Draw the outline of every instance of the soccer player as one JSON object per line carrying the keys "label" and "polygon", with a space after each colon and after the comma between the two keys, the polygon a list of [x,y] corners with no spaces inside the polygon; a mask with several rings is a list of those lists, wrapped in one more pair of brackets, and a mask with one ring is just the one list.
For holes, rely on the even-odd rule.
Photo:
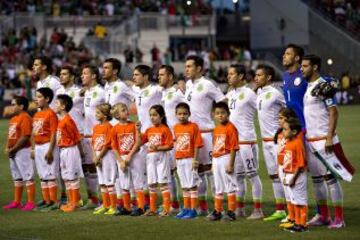
{"label": "soccer player", "polygon": [[201,135],[199,128],[196,123],[189,122],[189,118],[191,114],[189,105],[183,102],[176,105],[176,116],[179,122],[174,126],[175,148],[175,154],[177,170],[183,193],[184,208],[180,213],[176,215],[176,218],[181,219],[191,219],[197,217],[198,195],[198,186],[201,180],[200,179],[197,171],[199,163],[198,157],[199,153],[199,149],[203,146]]}
{"label": "soccer player", "polygon": [[100,124],[95,125],[93,129],[92,141],[93,153],[93,160],[97,170],[98,178],[102,196],[102,206],[96,209],[93,213],[98,214],[114,215],[117,209],[116,206],[116,202],[117,200],[115,188],[115,183],[117,172],[117,168],[115,158],[113,153],[111,150],[111,137],[112,125],[108,122],[112,119],[111,112],[111,105],[107,103],[103,103],[96,106],[96,118]]}
{"label": "soccer player", "polygon": [[320,76],[319,72],[321,68],[321,58],[315,55],[308,55],[303,58],[301,69],[303,76],[308,82],[308,86],[304,98],[304,114],[307,130],[306,137],[309,147],[307,150],[309,172],[312,176],[313,180],[325,181],[330,192],[332,202],[335,208],[335,215],[334,220],[330,223],[330,219],[329,209],[327,203],[327,190],[321,192],[315,188],[315,194],[316,200],[320,206],[320,215],[312,219],[308,225],[326,225],[330,224],[329,227],[335,229],[345,227],[345,222],[343,216],[343,194],[341,186],[333,174],[329,172],[323,163],[315,156],[313,152],[325,149],[326,153],[326,157],[331,157],[335,155],[336,158],[341,159],[343,154],[339,139],[336,133],[336,129],[338,117],[338,113],[335,98],[331,98],[321,99],[320,96],[313,96],[312,91],[317,85],[325,80]]}
{"label": "soccer player", "polygon": [[262,184],[258,172],[258,149],[256,131],[255,133],[254,119],[256,112],[256,93],[251,89],[246,86],[246,76],[245,66],[236,64],[229,67],[227,76],[230,89],[226,95],[230,111],[230,120],[236,127],[238,131],[240,148],[236,155],[235,170],[238,185],[237,198],[237,204],[236,217],[245,217],[245,191],[246,187],[245,176],[249,178],[252,188],[252,193],[254,208],[253,212],[249,217],[249,219],[261,219],[264,217],[261,206],[262,194]]}
{"label": "soccer player", "polygon": [[[144,186],[145,178],[144,171],[145,173],[146,162],[142,153],[138,152],[141,144],[140,139],[138,138],[135,124],[129,120],[129,114],[128,107],[122,103],[118,103],[112,107],[112,113],[119,123],[114,126],[112,133],[112,148],[115,154],[117,162],[120,184],[122,190],[124,206],[118,213],[118,215],[123,215],[140,216],[144,214],[145,201]],[[134,188],[136,195],[137,207],[131,211],[130,202],[130,192],[131,188]]]}
{"label": "soccer player", "polygon": [[[33,67],[32,67],[34,75],[38,78],[36,89],[47,87],[45,88],[49,88],[53,91],[54,95],[58,92],[57,91],[61,86],[59,80],[56,76],[52,75],[51,76],[52,70],[52,63],[51,59],[45,56],[41,56],[39,57],[35,57],[33,64]],[[55,95],[54,98],[50,104],[50,108],[55,109]]]}
{"label": "soccer player", "polygon": [[[216,126],[213,132],[213,168],[215,188],[215,209],[212,214],[208,216],[208,219],[212,221],[220,220],[228,221],[232,221],[236,220],[235,209],[236,211],[236,198],[237,184],[235,170],[234,172],[236,153],[239,148],[238,133],[236,127],[229,121],[230,111],[226,102],[220,102],[215,104],[213,109]],[[227,194],[228,202],[228,211],[222,216],[223,208],[223,200],[225,192]]]}
{"label": "soccer player", "polygon": [[163,210],[159,215],[161,217],[165,217],[170,215],[170,194],[168,185],[170,181],[170,151],[173,146],[173,137],[169,128],[168,129],[164,108],[160,105],[155,105],[150,108],[149,113],[151,121],[153,125],[147,129],[143,135],[140,131],[141,125],[137,126],[138,134],[141,138],[143,144],[148,143],[147,150],[148,148],[148,153],[146,156],[147,180],[150,192],[150,209],[145,212],[144,216],[153,216],[157,215],[157,204],[156,200],[157,196],[157,187],[159,187],[162,194]]}
{"label": "soccer player", "polygon": [[224,95],[218,87],[216,87],[214,83],[203,76],[203,72],[204,62],[202,58],[197,56],[190,56],[186,58],[185,69],[185,74],[187,79],[189,79],[186,84],[185,98],[190,107],[191,113],[190,121],[196,123],[200,128],[200,133],[201,131],[204,146],[200,149],[199,156],[199,167],[198,171],[202,181],[198,189],[199,199],[200,215],[206,215],[208,211],[208,205],[206,199],[207,188],[206,175],[210,186],[214,187],[213,180],[213,175],[211,171],[212,132],[214,127],[211,115],[212,106],[214,101],[217,102],[222,101],[226,99]]}
{"label": "soccer player", "polygon": [[86,90],[84,97],[84,115],[85,117],[83,125],[84,125],[84,137],[83,146],[85,154],[85,158],[83,162],[83,170],[88,193],[89,200],[83,209],[92,209],[98,206],[99,202],[97,194],[98,183],[98,179],[95,166],[93,161],[93,157],[91,145],[91,140],[93,132],[93,128],[98,122],[95,114],[96,110],[96,106],[100,104],[105,102],[105,92],[102,86],[98,82],[100,81],[99,77],[99,72],[97,68],[93,66],[88,65],[83,67],[81,77],[82,83]]}
{"label": "soccer player", "polygon": [[[169,128],[173,131],[174,125],[178,122],[176,118],[175,109],[178,103],[185,101],[184,94],[182,91],[174,86],[175,75],[174,68],[169,65],[161,65],[158,74],[159,86],[163,87],[162,96],[162,104],[165,110],[168,124]],[[178,196],[177,187],[177,181],[175,176],[176,170],[176,162],[174,154],[174,149],[172,153],[171,176],[170,186],[171,198],[171,212],[178,212],[179,208]]]}
{"label": "soccer player", "polygon": [[274,141],[274,137],[279,127],[278,114],[280,109],[285,106],[285,101],[283,96],[280,91],[275,88],[271,85],[275,75],[274,69],[272,67],[265,65],[259,65],[256,71],[255,80],[258,89],[257,104],[257,108],[260,127],[263,144],[263,151],[268,174],[271,179],[276,203],[276,211],[270,216],[264,219],[265,221],[274,220],[280,220],[286,217],[285,208],[285,199],[284,190],[278,175],[277,154],[277,147]]}
{"label": "soccer player", "polygon": [[59,120],[57,128],[57,144],[60,149],[60,162],[61,176],[65,183],[68,199],[67,204],[61,206],[61,210],[65,212],[72,212],[79,206],[80,196],[80,179],[83,175],[81,163],[81,160],[84,156],[81,141],[81,136],[74,121],[69,114],[73,105],[71,97],[65,94],[61,94],[56,97],[55,106],[56,112],[59,116]]}
{"label": "soccer player", "polygon": [[49,208],[54,209],[58,208],[57,191],[57,183],[56,179],[59,174],[59,167],[58,156],[54,156],[59,152],[54,151],[56,143],[56,134],[58,122],[56,114],[49,106],[53,99],[54,95],[53,91],[49,88],[39,88],[36,92],[36,100],[39,110],[33,117],[33,134],[32,134],[35,145],[34,149],[35,163],[40,178],[43,200],[37,206],[38,210]]}
{"label": "soccer player", "polygon": [[[5,150],[10,160],[10,167],[11,173],[14,183],[14,200],[2,208],[6,210],[19,208],[23,211],[30,211],[36,207],[34,200],[35,195],[34,172],[33,163],[30,156],[31,154],[31,144],[30,140],[32,128],[32,120],[28,113],[26,112],[29,104],[28,99],[21,96],[15,96],[12,101],[12,111],[14,115],[9,122],[9,129],[7,143]],[[21,205],[22,193],[25,184],[27,191],[27,203],[23,206]]]}

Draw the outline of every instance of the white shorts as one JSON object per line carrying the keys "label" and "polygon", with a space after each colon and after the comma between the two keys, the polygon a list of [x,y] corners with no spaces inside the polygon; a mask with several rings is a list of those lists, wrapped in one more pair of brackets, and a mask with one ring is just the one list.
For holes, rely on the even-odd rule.
{"label": "white shorts", "polygon": [[201,180],[199,176],[197,171],[192,169],[192,163],[193,159],[191,158],[187,158],[183,159],[176,160],[177,172],[180,182],[180,184],[182,188],[191,188],[199,186],[201,182]]}
{"label": "white shorts", "polygon": [[[117,166],[115,157],[114,153],[110,150],[108,150],[108,151],[102,159],[101,163],[101,167],[96,167],[98,177],[98,181],[100,185],[108,185],[106,186],[114,185],[117,175]],[[100,152],[96,152],[96,154],[100,154]]]}
{"label": "white shorts", "polygon": [[278,153],[277,149],[277,145],[272,141],[263,141],[263,148],[264,158],[267,169],[268,175],[273,175],[278,174],[277,154]]}
{"label": "white shorts", "polygon": [[236,178],[236,174],[235,173],[231,174],[226,173],[226,167],[228,164],[230,159],[230,155],[229,154],[219,157],[214,157],[213,160],[213,164],[212,166],[214,178],[215,190],[216,194],[220,194],[233,192],[238,190]]}
{"label": "white shorts", "polygon": [[303,173],[300,173],[293,187],[285,186],[289,195],[291,203],[295,205],[303,205],[303,206],[308,204],[307,187],[307,176],[306,172],[301,172]]}
{"label": "white shorts", "polygon": [[[321,150],[325,148],[325,146],[326,140],[321,140],[317,141],[313,141],[311,142],[307,141],[306,144],[307,160],[308,168],[309,172],[312,177],[323,176],[327,175],[328,171],[325,165],[315,156],[311,150],[311,148],[316,151],[317,150]],[[335,144],[339,143],[339,140],[337,136],[334,136],[333,141],[334,145]]]}
{"label": "white shorts", "polygon": [[56,179],[59,175],[59,153],[58,148],[55,148],[53,154],[53,160],[51,164],[48,164],[47,159],[46,161],[45,156],[49,148],[50,144],[51,143],[40,144],[35,144],[35,163],[37,171],[41,180],[52,180]]}
{"label": "white shorts", "polygon": [[84,158],[82,164],[89,165],[95,164],[93,162],[93,152],[91,142],[91,138],[82,138],[81,141],[85,157],[84,155]]}
{"label": "white shorts", "polygon": [[235,167],[235,172],[238,174],[245,174],[245,172],[248,176],[252,176],[252,175],[257,173],[258,169],[258,145],[256,144],[241,144],[239,148],[239,150],[236,154]]}
{"label": "white shorts", "polygon": [[175,155],[175,151],[174,147],[171,151],[170,149],[170,166],[171,170],[172,170],[176,169],[177,165]]}
{"label": "white shorts", "polygon": [[169,183],[170,181],[170,156],[169,158],[170,152],[168,151],[162,151],[158,152],[152,152],[147,154],[146,157],[147,182],[149,185],[158,183],[160,184]]}
{"label": "white shorts", "polygon": [[124,172],[120,169],[120,165],[118,163],[118,169],[120,185],[121,189],[128,190],[132,188],[136,189],[134,190],[139,190],[144,188],[145,187],[146,175],[144,174],[145,170],[145,164],[146,166],[144,155],[138,152],[133,157],[127,169],[128,170]]}
{"label": "white shorts", "polygon": [[201,133],[203,143],[203,147],[199,149],[199,164],[204,165],[210,165],[212,162],[212,133],[210,132],[206,133]]}
{"label": "white shorts", "polygon": [[81,163],[81,158],[79,150],[77,146],[77,145],[69,147],[61,148],[60,149],[60,167],[61,175],[62,179],[66,181],[69,180],[75,180],[81,178],[79,177],[83,177],[83,173]]}
{"label": "white shorts", "polygon": [[18,151],[13,158],[10,158],[10,167],[11,173],[13,180],[18,180],[23,179],[21,180],[26,181],[33,180],[34,176],[34,163],[31,158],[31,148],[29,147],[30,148],[25,148]]}
{"label": "white shorts", "polygon": [[283,166],[281,165],[279,165],[278,169],[278,173],[281,184],[283,186],[286,202],[291,202],[290,196],[287,186],[284,185],[284,179],[285,175],[283,171]]}

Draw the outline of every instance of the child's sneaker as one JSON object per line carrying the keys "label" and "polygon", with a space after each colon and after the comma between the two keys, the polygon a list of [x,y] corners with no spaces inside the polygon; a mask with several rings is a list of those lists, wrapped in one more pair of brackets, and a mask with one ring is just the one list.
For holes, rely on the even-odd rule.
{"label": "child's sneaker", "polygon": [[117,211],[116,210],[118,209],[114,208],[110,208],[103,214],[108,215],[115,215]]}
{"label": "child's sneaker", "polygon": [[217,221],[221,219],[222,218],[222,214],[221,212],[217,212],[215,209],[211,214],[207,216],[207,220],[212,221]]}
{"label": "child's sneaker", "polygon": [[182,211],[181,211],[175,216],[177,219],[181,219],[186,215],[187,215],[190,210],[191,209],[184,209],[186,208],[182,209]]}
{"label": "child's sneaker", "polygon": [[135,210],[134,208],[130,215],[131,216],[142,216],[144,213],[143,209],[139,208],[135,208]]}
{"label": "child's sneaker", "polygon": [[51,203],[46,207],[41,209],[40,211],[43,212],[48,212],[59,209],[60,207],[59,208],[59,203]]}
{"label": "child's sneaker", "polygon": [[26,211],[24,212],[28,211],[31,211],[36,208],[36,207],[35,203],[31,202],[27,202],[21,209],[21,211]]}
{"label": "child's sneaker", "polygon": [[17,202],[13,201],[8,204],[3,206],[4,211],[5,210],[16,209],[20,209],[22,206],[20,202]]}
{"label": "child's sneaker", "polygon": [[325,226],[330,224],[331,223],[331,219],[330,218],[326,219],[321,215],[320,214],[316,214],[307,224],[310,226],[322,226],[326,225]]}
{"label": "child's sneaker", "polygon": [[295,223],[293,223],[295,222],[290,220],[287,222],[282,223],[278,226],[281,228],[289,228],[293,227]]}
{"label": "child's sneaker", "polygon": [[264,213],[263,215],[262,209],[258,208],[255,208],[252,213],[248,218],[247,216],[247,220],[259,220],[264,218]]}
{"label": "child's sneaker", "polygon": [[246,217],[246,213],[245,208],[237,208],[235,212],[236,217]]}
{"label": "child's sneaker", "polygon": [[160,218],[161,217],[169,217],[170,215],[170,213],[168,211],[164,210],[158,214]]}
{"label": "child's sneaker", "polygon": [[193,219],[197,217],[198,215],[196,209],[188,209],[186,213],[181,219]]}
{"label": "child's sneaker", "polygon": [[105,207],[101,205],[101,207],[95,209],[93,212],[94,215],[97,215],[106,213],[108,210],[108,208],[105,208]]}
{"label": "child's sneaker", "polygon": [[98,206],[100,205],[93,203],[93,201],[89,199],[87,203],[80,208],[82,210],[92,210],[98,208],[96,207],[100,207]]}
{"label": "child's sneaker", "polygon": [[276,211],[270,216],[263,219],[264,221],[268,221],[281,220],[287,217],[286,212],[283,210],[278,210]]}
{"label": "child's sneaker", "polygon": [[343,228],[345,227],[345,223],[344,220],[337,218],[335,218],[330,224],[328,227],[330,229],[336,229]]}
{"label": "child's sneaker", "polygon": [[117,210],[115,214],[117,216],[126,216],[131,214],[131,211],[126,209],[127,208],[122,207],[121,208],[117,208]]}
{"label": "child's sneaker", "polygon": [[153,216],[157,216],[157,213],[153,211],[152,212],[149,208],[143,215],[143,216],[148,217]]}
{"label": "child's sneaker", "polygon": [[234,212],[232,211],[228,211],[224,214],[223,215],[221,219],[221,221],[227,222],[228,221],[234,221],[236,220],[236,216]]}
{"label": "child's sneaker", "polygon": [[298,225],[294,225],[292,228],[288,229],[289,231],[294,233],[295,232],[305,232],[310,231],[307,229],[309,228],[304,226]]}

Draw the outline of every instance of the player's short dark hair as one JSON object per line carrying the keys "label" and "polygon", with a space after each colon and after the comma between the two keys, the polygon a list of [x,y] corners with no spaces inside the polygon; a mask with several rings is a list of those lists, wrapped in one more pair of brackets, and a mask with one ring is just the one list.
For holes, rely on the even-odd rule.
{"label": "player's short dark hair", "polygon": [[49,57],[45,56],[37,56],[34,58],[34,62],[36,60],[40,60],[42,65],[45,65],[46,67],[46,71],[47,73],[51,73],[52,71],[52,61]]}
{"label": "player's short dark hair", "polygon": [[234,68],[237,74],[238,75],[243,74],[245,78],[246,72],[246,70],[244,65],[240,64],[232,64],[231,63],[230,68]]}
{"label": "player's short dark hair", "polygon": [[63,65],[60,70],[67,70],[71,76],[74,76],[75,75],[75,71],[73,67],[70,65]]}
{"label": "player's short dark hair", "polygon": [[54,93],[53,93],[52,89],[45,87],[41,88],[40,88],[35,91],[39,92],[42,96],[43,95],[45,99],[47,98],[49,99],[48,103],[50,104],[52,101],[54,97]]}
{"label": "player's short dark hair", "polygon": [[191,55],[187,57],[186,60],[186,61],[193,60],[196,67],[201,67],[202,70],[204,67],[204,62],[203,58],[200,57],[196,55]]}
{"label": "player's short dark hair", "polygon": [[119,59],[115,58],[109,58],[105,59],[104,63],[110,63],[112,64],[112,68],[115,70],[117,70],[117,75],[119,75],[121,70],[121,61]]}
{"label": "player's short dark hair", "polygon": [[304,55],[304,50],[301,46],[291,43],[287,45],[286,48],[286,49],[290,48],[293,49],[293,50],[295,54],[295,56],[299,56],[299,62],[300,64]]}
{"label": "player's short dark hair", "polygon": [[150,81],[152,78],[152,70],[150,66],[146,65],[137,65],[134,70],[136,70],[140,72],[143,76],[146,76],[147,75]]}
{"label": "player's short dark hair", "polygon": [[29,102],[29,101],[26,97],[22,96],[14,96],[15,103],[20,106],[21,105],[23,105],[23,110],[26,111],[28,110]]}
{"label": "player's short dark hair", "polygon": [[95,74],[96,75],[96,79],[97,83],[101,83],[100,73],[98,67],[97,67],[93,65],[84,65],[82,69],[86,69],[86,68],[90,70],[92,74]]}
{"label": "player's short dark hair", "polygon": [[167,73],[173,76],[174,77],[175,77],[175,73],[174,68],[170,65],[161,65],[159,69],[165,69]]}
{"label": "player's short dark hair", "polygon": [[73,106],[73,102],[71,97],[65,94],[60,94],[58,95],[57,96],[57,101],[58,99],[60,103],[65,106],[65,108],[66,112],[70,112],[70,110],[71,110]]}
{"label": "player's short dark hair", "polygon": [[267,76],[271,76],[271,78],[272,82],[275,78],[275,72],[274,68],[268,65],[262,64],[258,66],[257,69],[258,70],[260,69],[264,71]]}
{"label": "player's short dark hair", "polygon": [[310,55],[305,55],[303,58],[303,60],[307,60],[310,61],[310,65],[314,66],[315,65],[319,66],[318,67],[318,71],[320,71],[321,67],[321,65],[322,61],[320,57],[314,54],[308,54]]}
{"label": "player's short dark hair", "polygon": [[184,102],[181,102],[177,104],[175,110],[176,113],[177,111],[177,110],[181,108],[182,109],[186,109],[189,113],[190,116],[191,114],[190,108],[188,104]]}
{"label": "player's short dark hair", "polygon": [[222,109],[226,111],[229,116],[230,114],[230,112],[228,104],[226,102],[220,101],[221,102],[214,103],[212,109],[214,112],[217,109]]}

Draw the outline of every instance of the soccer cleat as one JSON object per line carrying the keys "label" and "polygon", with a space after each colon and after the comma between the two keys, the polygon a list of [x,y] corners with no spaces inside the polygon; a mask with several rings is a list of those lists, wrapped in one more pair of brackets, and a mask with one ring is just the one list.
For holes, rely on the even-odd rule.
{"label": "soccer cleat", "polygon": [[196,209],[188,209],[186,213],[181,219],[193,219],[197,217],[198,215]]}
{"label": "soccer cleat", "polygon": [[134,208],[130,215],[131,216],[140,216],[144,214],[144,213],[143,209],[139,208],[135,208],[135,210]]}
{"label": "soccer cleat", "polygon": [[263,219],[264,221],[268,221],[281,220],[287,217],[286,212],[282,210],[278,210],[276,211],[270,216]]}
{"label": "soccer cleat", "polygon": [[199,216],[208,216],[212,214],[211,212],[209,215],[209,211],[204,209],[199,208],[197,211]]}
{"label": "soccer cleat", "polygon": [[156,212],[152,211],[150,209],[146,211],[143,215],[143,216],[148,217],[152,216],[156,216],[158,214]]}
{"label": "soccer cleat", "polygon": [[181,209],[183,210],[179,212],[175,217],[175,218],[180,219],[181,219],[186,215],[187,215],[190,210],[191,209]]}
{"label": "soccer cleat", "polygon": [[68,207],[64,209],[63,208],[63,212],[68,212],[66,213],[70,212],[74,212],[76,210],[76,206],[74,204],[70,204],[66,206],[68,206]]}
{"label": "soccer cleat", "polygon": [[299,225],[294,225],[293,227],[285,229],[288,231],[293,232],[291,233],[300,232],[305,232],[309,231],[307,227]]}
{"label": "soccer cleat", "polygon": [[255,208],[252,213],[248,218],[247,216],[247,220],[259,220],[264,218],[264,213],[263,215],[262,209],[258,208]]}
{"label": "soccer cleat", "polygon": [[131,213],[131,211],[126,209],[127,208],[121,207],[120,208],[118,207],[115,214],[113,215],[118,216],[123,216],[130,215]]}
{"label": "soccer cleat", "polygon": [[25,211],[31,211],[36,208],[36,207],[35,203],[31,202],[27,202],[21,209],[21,211],[27,212]]}
{"label": "soccer cleat", "polygon": [[110,208],[103,214],[108,215],[115,215],[117,213],[117,209],[115,208]]}
{"label": "soccer cleat", "polygon": [[85,205],[81,207],[80,206],[80,210],[92,210],[97,208],[98,207],[100,206],[94,203],[89,199],[86,205]]}
{"label": "soccer cleat", "polygon": [[284,228],[285,229],[293,227],[295,223],[293,222],[295,221],[289,221],[285,223],[281,223],[279,226],[280,228]]}
{"label": "soccer cleat", "polygon": [[60,207],[58,203],[52,203],[47,206],[47,207],[40,209],[40,212],[48,212],[59,209]]}
{"label": "soccer cleat", "polygon": [[61,206],[62,205],[63,205],[67,204],[68,200],[66,196],[62,196],[60,199]]}
{"label": "soccer cleat", "polygon": [[331,223],[331,219],[330,218],[326,219],[321,215],[320,214],[316,214],[307,224],[310,226],[326,226],[330,224]]}
{"label": "soccer cleat", "polygon": [[36,208],[34,208],[34,211],[40,211],[40,210],[49,206],[49,203],[46,203],[46,202],[42,200],[40,201],[36,204]]}
{"label": "soccer cleat", "polygon": [[160,218],[161,217],[169,217],[170,216],[170,212],[169,212],[165,210],[164,210],[158,214]]}
{"label": "soccer cleat", "polygon": [[237,208],[235,212],[236,217],[246,217],[246,213],[245,208]]}
{"label": "soccer cleat", "polygon": [[108,210],[109,209],[102,206],[97,208],[93,211],[94,216],[95,215],[97,215],[106,213]]}
{"label": "soccer cleat", "polygon": [[221,219],[221,221],[227,222],[230,221],[234,221],[236,220],[236,216],[234,212],[232,211],[228,211],[224,214],[223,215]]}
{"label": "soccer cleat", "polygon": [[335,218],[330,224],[328,227],[330,229],[336,229],[343,228],[345,227],[345,223],[344,220],[337,218]]}
{"label": "soccer cleat", "polygon": [[221,219],[222,218],[222,214],[221,212],[217,212],[215,209],[211,214],[207,216],[207,220],[212,221],[217,221]]}
{"label": "soccer cleat", "polygon": [[288,217],[288,216],[280,221],[282,222],[280,223],[288,223],[290,221]]}
{"label": "soccer cleat", "polygon": [[20,202],[17,202],[13,201],[8,204],[3,206],[4,211],[5,210],[16,209],[20,209],[22,206]]}
{"label": "soccer cleat", "polygon": [[171,207],[170,210],[170,214],[173,215],[178,214],[180,212],[180,208],[175,208]]}

